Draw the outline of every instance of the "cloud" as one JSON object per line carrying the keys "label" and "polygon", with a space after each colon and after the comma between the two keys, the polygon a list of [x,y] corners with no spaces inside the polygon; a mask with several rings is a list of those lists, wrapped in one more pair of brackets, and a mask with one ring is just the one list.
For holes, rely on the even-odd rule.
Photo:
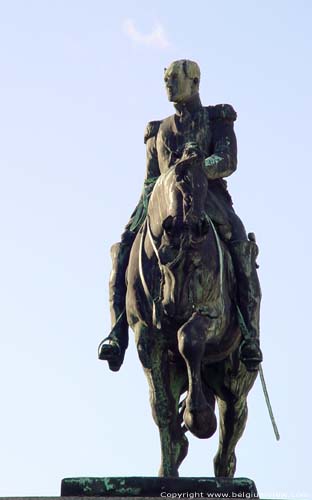
{"label": "cloud", "polygon": [[130,39],[137,43],[150,47],[154,47],[162,49],[166,49],[170,45],[164,30],[163,26],[159,23],[155,25],[154,29],[148,34],[143,34],[136,29],[133,19],[126,19],[124,22],[124,30]]}

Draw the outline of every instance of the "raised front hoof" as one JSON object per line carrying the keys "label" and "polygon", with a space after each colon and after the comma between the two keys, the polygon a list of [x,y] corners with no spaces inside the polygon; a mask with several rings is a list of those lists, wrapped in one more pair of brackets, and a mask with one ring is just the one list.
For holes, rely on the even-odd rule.
{"label": "raised front hoof", "polygon": [[208,405],[201,409],[197,409],[191,410],[186,408],[183,415],[183,420],[186,427],[192,434],[198,438],[202,439],[206,439],[211,437],[215,432],[217,428],[217,420],[214,412],[212,408]]}
{"label": "raised front hoof", "polygon": [[119,371],[124,359],[125,352],[120,348],[118,342],[112,339],[106,338],[99,344],[98,351],[98,358],[101,360],[107,361],[109,365],[110,371]]}

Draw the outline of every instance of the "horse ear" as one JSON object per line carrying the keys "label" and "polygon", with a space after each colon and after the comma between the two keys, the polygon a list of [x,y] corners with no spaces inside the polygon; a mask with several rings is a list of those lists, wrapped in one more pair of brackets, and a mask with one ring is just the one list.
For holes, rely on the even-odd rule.
{"label": "horse ear", "polygon": [[162,225],[163,228],[167,233],[168,231],[169,233],[173,226],[173,216],[169,215],[163,222]]}

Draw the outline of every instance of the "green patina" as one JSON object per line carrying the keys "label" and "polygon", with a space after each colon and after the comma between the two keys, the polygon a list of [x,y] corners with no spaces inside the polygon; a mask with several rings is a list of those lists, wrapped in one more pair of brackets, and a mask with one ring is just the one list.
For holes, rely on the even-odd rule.
{"label": "green patina", "polygon": [[[178,476],[178,469],[187,453],[187,430],[199,438],[209,438],[216,430],[215,401],[218,400],[220,433],[219,446],[214,462],[215,476],[233,477],[236,466],[235,447],[245,428],[247,417],[247,396],[257,376],[262,357],[259,342],[259,322],[261,291],[256,268],[257,247],[255,238],[247,238],[245,228],[233,209],[232,201],[224,179],[233,173],[237,166],[237,145],[234,131],[235,111],[230,104],[203,106],[199,94],[200,73],[198,65],[192,61],[181,60],[173,62],[166,71],[165,82],[169,100],[175,105],[175,113],[165,119],[148,123],[145,135],[147,165],[144,185],[140,200],[121,238],[112,248],[113,269],[110,281],[110,298],[112,330],[107,338],[99,345],[99,358],[108,361],[111,370],[118,371],[122,365],[128,344],[128,325],[135,331],[138,352],[150,387],[152,413],[159,430],[161,449],[160,476]],[[131,485],[118,483],[124,492],[137,490]],[[156,289],[159,299],[153,315],[152,300]],[[109,478],[106,491],[113,491],[117,483]],[[187,396],[183,409],[179,408],[180,398],[187,389]],[[147,215],[152,237],[143,228]],[[237,305],[241,314],[238,328]],[[240,346],[242,330],[244,340]]]}
{"label": "green patina", "polygon": [[189,492],[201,492],[210,497],[212,493],[223,494],[235,493],[237,498],[257,498],[257,491],[253,481],[246,478],[229,479],[223,478],[181,478],[177,479],[173,478],[141,477],[105,477],[101,478],[69,478],[63,480],[61,496],[84,496],[125,497],[140,497],[151,498],[159,497],[162,492],[180,494],[182,499]]}

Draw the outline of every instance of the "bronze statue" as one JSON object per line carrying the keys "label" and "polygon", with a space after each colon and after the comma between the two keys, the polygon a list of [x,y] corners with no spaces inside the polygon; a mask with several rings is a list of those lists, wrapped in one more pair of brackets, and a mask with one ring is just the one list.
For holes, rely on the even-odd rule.
{"label": "bronze statue", "polygon": [[256,268],[257,247],[253,233],[247,236],[243,224],[236,214],[224,179],[237,169],[237,148],[233,125],[237,115],[231,105],[202,106],[199,95],[200,69],[194,61],[182,60],[173,62],[165,72],[165,83],[169,100],[175,104],[175,114],[160,121],[149,122],[146,129],[147,169],[142,196],[119,242],[112,247],[113,268],[110,280],[110,299],[112,322],[112,331],[99,347],[99,358],[108,361],[111,370],[118,371],[122,363],[128,343],[128,323],[134,331],[139,357],[143,365],[150,387],[152,413],[160,432],[162,459],[159,476],[177,476],[179,466],[187,454],[188,442],[185,434],[187,429],[199,438],[209,438],[217,427],[214,406],[217,398],[220,417],[220,444],[214,463],[216,476],[233,477],[235,470],[235,447],[244,429],[247,418],[247,395],[256,378],[262,355],[259,344],[259,313],[261,294]]}

